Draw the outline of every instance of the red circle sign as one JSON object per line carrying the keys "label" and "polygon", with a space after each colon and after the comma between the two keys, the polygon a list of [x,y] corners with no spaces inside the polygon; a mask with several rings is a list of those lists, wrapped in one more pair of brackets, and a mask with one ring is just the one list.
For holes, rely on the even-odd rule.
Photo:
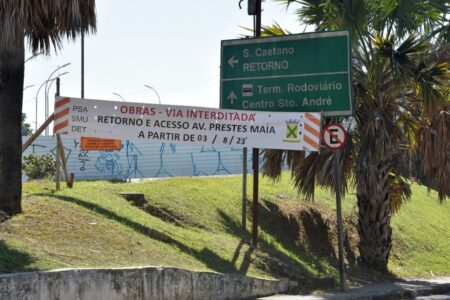
{"label": "red circle sign", "polygon": [[335,123],[331,123],[329,124],[323,128],[322,133],[322,139],[323,143],[328,149],[333,150],[337,150],[341,149],[345,146],[347,139],[347,133],[345,129],[339,124]]}

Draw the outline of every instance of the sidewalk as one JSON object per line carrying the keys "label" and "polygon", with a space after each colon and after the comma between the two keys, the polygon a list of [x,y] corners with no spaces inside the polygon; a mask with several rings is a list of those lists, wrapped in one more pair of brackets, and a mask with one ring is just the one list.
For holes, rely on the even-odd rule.
{"label": "sidewalk", "polygon": [[444,277],[442,278],[424,279],[408,280],[393,282],[373,284],[362,286],[349,288],[347,292],[342,293],[338,292],[317,296],[309,295],[278,295],[257,299],[272,300],[311,300],[330,299],[341,300],[372,299],[376,300],[405,299],[433,299],[438,300],[450,299],[450,277]]}

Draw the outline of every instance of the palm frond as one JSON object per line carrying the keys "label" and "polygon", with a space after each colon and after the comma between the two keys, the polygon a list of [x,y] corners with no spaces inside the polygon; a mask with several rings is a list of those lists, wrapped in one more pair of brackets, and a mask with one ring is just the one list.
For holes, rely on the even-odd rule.
{"label": "palm frond", "polygon": [[[312,152],[307,155],[302,151],[288,151],[268,149],[263,149],[264,160],[263,171],[263,175],[268,177],[276,181],[280,179],[283,169],[287,166],[291,171],[292,180],[299,193],[303,194],[307,200],[313,200],[315,188],[317,184],[335,192],[334,175],[334,160],[336,153],[326,150],[320,152]],[[353,156],[354,146],[351,135],[347,140],[347,144],[340,157],[340,163],[342,172],[340,181],[342,194],[345,194],[348,190],[349,183],[352,177],[352,173],[354,164],[354,160]]]}
{"label": "palm frond", "polygon": [[296,3],[301,3],[301,1],[297,0],[275,0],[275,2],[277,2],[286,7],[286,11],[287,10],[289,9],[291,4]]}
{"label": "palm frond", "polygon": [[321,155],[317,152],[313,152],[308,155],[302,162],[302,163],[294,167],[292,171],[293,176],[292,179],[294,185],[300,193],[304,195],[306,199],[311,201],[314,200],[314,194],[316,183],[316,174],[320,173],[320,168],[330,155]]}
{"label": "palm frond", "polygon": [[391,173],[389,180],[389,201],[392,212],[394,213],[398,212],[403,204],[410,200],[411,196],[411,191],[410,186],[402,177],[392,174]]}
{"label": "palm frond", "polygon": [[417,135],[418,139],[418,152],[420,157],[421,165],[426,177],[430,179],[431,183],[431,187],[437,189],[439,200],[443,201],[445,197],[450,195],[450,105],[435,116],[432,120],[430,125],[420,128]]}
{"label": "palm frond", "polygon": [[[270,25],[266,25],[262,26],[261,31],[261,37],[278,36],[287,35],[291,34],[291,32],[287,30],[282,28],[278,23],[274,22],[274,24]],[[252,34],[248,35],[242,35],[243,38],[248,38],[252,37],[252,36],[254,29],[242,26],[240,27],[244,29],[250,33]]]}
{"label": "palm frond", "polygon": [[95,0],[67,0],[63,1],[57,0],[0,0],[0,28],[2,28],[0,35],[0,45],[5,46],[15,46],[19,41],[20,37],[17,33],[17,30],[24,32],[29,39],[29,43],[33,51],[43,50],[48,51],[51,46],[59,49],[63,36],[72,39],[78,34],[82,32],[94,32],[96,27]]}
{"label": "palm frond", "polygon": [[341,152],[341,154],[338,154],[335,150],[324,163],[322,167],[317,175],[317,181],[320,186],[328,188],[334,192],[336,192],[335,187],[336,187],[335,182],[334,172],[335,168],[335,156],[339,155],[339,163],[340,168],[341,172],[341,177],[340,179],[341,185],[340,189],[342,194],[345,195],[348,191],[350,181],[353,177],[354,157],[354,147],[353,138],[350,133],[347,137],[347,142],[345,148]]}
{"label": "palm frond", "polygon": [[273,36],[278,36],[287,35],[291,34],[291,32],[283,28],[276,22],[275,21],[273,25],[270,25],[262,26],[261,35],[262,37]]}
{"label": "palm frond", "polygon": [[415,133],[417,132],[419,125],[418,119],[419,117],[417,111],[413,112],[414,108],[409,107],[408,103],[405,104],[408,105],[403,107],[399,105],[401,108],[398,113],[397,123],[404,135],[404,140],[401,142],[405,143],[405,147],[409,150],[410,155],[414,154],[413,153],[412,149],[416,146],[416,138]]}
{"label": "palm frond", "polygon": [[412,56],[422,54],[428,47],[427,43],[418,39],[417,34],[411,33],[395,50],[391,58],[391,62],[394,69],[394,71],[398,72],[405,77],[409,77],[413,76],[414,64],[412,60]]}
{"label": "palm frond", "polygon": [[281,150],[271,149],[264,149],[262,152],[264,158],[264,162],[262,168],[263,177],[264,175],[275,181],[280,179],[285,162],[285,151]]}
{"label": "palm frond", "polygon": [[302,161],[305,157],[305,152],[303,151],[277,150],[273,149],[264,149],[263,152],[264,162],[262,167],[263,175],[268,177],[276,181],[280,179],[283,170],[287,167],[293,172],[296,166],[300,165]]}
{"label": "palm frond", "polygon": [[369,11],[365,1],[359,1],[346,0],[342,1],[336,1],[341,3],[340,8],[342,15],[340,23],[340,28],[344,28],[351,29],[352,32],[362,33],[366,31],[367,27]]}
{"label": "palm frond", "polygon": [[442,19],[443,14],[445,11],[445,6],[442,6],[442,1],[404,1],[383,0],[377,1],[378,5],[377,9],[381,11],[386,28],[389,23],[392,29],[394,25],[396,29],[395,34],[402,37],[409,33],[419,30],[427,32],[438,26]]}
{"label": "palm frond", "polygon": [[448,98],[450,75],[448,62],[440,62],[435,60],[428,62],[422,61],[416,70],[417,92],[421,97],[424,102],[424,110],[426,114],[431,114],[439,109],[446,103],[448,103]]}
{"label": "palm frond", "polygon": [[391,65],[385,67],[392,71],[394,76],[400,75],[402,80],[407,80],[410,78],[414,77],[416,70],[415,58],[425,54],[430,47],[430,46],[424,39],[420,39],[416,33],[412,33],[396,47],[394,39],[394,34],[388,37],[384,37],[377,33],[373,42],[378,54],[382,57],[387,58]]}
{"label": "palm frond", "polygon": [[370,152],[368,154],[373,161],[390,161],[397,153],[402,140],[402,133],[392,114],[396,112],[393,110],[394,106],[390,103],[386,103],[383,93],[379,93],[374,100],[374,105],[360,110],[358,118],[359,133],[361,137],[360,146],[360,152]]}
{"label": "palm frond", "polygon": [[[304,195],[307,200],[314,200],[315,185],[319,185],[335,192],[335,180],[334,175],[335,157],[339,153],[324,149],[320,152],[313,152],[299,161],[299,162],[291,167],[291,172],[293,183],[299,192]],[[353,177],[354,157],[354,146],[352,136],[349,134],[345,148],[341,152],[339,159],[340,168],[342,172],[340,180],[341,184],[340,190],[343,195],[348,191],[349,183]]]}
{"label": "palm frond", "polygon": [[298,2],[302,5],[297,11],[299,18],[303,22],[308,25],[312,25],[316,26],[316,29],[319,30],[321,25],[325,19],[325,14],[327,13],[323,10],[322,3],[324,1],[318,0],[302,0]]}
{"label": "palm frond", "polygon": [[375,47],[382,57],[392,57],[394,50],[394,43],[393,36],[387,37],[383,37],[380,33],[376,33],[373,39],[373,43]]}

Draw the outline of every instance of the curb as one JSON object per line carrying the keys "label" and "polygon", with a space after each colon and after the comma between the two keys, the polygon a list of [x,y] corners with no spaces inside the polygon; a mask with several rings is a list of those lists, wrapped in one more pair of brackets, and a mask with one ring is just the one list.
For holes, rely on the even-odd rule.
{"label": "curb", "polygon": [[443,299],[450,299],[450,278],[446,279],[442,282],[438,282],[431,280],[416,280],[393,282],[374,284],[353,288],[345,292],[338,292],[321,295],[279,295],[259,299],[276,300],[286,300],[291,299],[302,300],[387,300],[410,299],[415,299],[418,297],[425,297],[433,295],[445,295]]}
{"label": "curb", "polygon": [[402,297],[405,298],[405,297],[413,299],[417,297],[424,296],[437,295],[446,294],[450,293],[450,283],[445,284],[441,284],[435,283],[437,284],[434,284],[429,287],[424,287],[416,289],[410,289],[412,290],[406,289],[405,291],[398,293],[392,294],[392,298],[391,297],[391,295],[386,295],[390,298],[386,298],[384,295],[382,298],[373,298],[374,300],[389,299],[394,299],[398,299],[398,297]]}
{"label": "curb", "polygon": [[68,300],[93,299],[114,299],[118,300],[139,299],[159,299],[163,300],[170,299],[233,299],[252,298],[288,292],[289,284],[288,279],[272,280],[210,272],[192,271],[171,267],[143,266],[145,267],[115,268],[108,268],[62,269],[47,271],[42,271],[6,274],[0,274],[0,300],[31,299],[64,299]]}

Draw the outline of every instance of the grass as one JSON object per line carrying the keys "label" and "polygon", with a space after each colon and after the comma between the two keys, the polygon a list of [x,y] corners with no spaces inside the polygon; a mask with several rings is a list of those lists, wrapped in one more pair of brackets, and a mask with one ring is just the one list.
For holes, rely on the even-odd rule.
{"label": "grass", "polygon": [[[24,184],[23,201],[24,213],[0,224],[0,272],[10,272],[73,267],[113,267],[155,265],[173,266],[195,270],[207,270],[269,278],[289,275],[301,278],[312,278],[325,275],[337,277],[334,220],[334,198],[328,191],[318,190],[315,203],[305,203],[292,187],[286,174],[281,181],[274,183],[261,178],[259,211],[260,217],[258,248],[249,246],[249,234],[241,231],[241,176],[207,178],[178,178],[159,180],[136,184],[93,181],[76,182],[73,189],[64,188],[58,192],[54,191],[54,184],[50,182],[32,182]],[[450,203],[439,204],[434,193],[427,193],[425,188],[415,185],[413,189],[413,199],[402,208],[393,218],[394,245],[389,266],[393,274],[404,277],[431,276],[430,270],[434,275],[450,275]],[[118,194],[122,192],[139,192],[145,195],[147,202],[142,208],[132,205]],[[349,219],[354,218],[356,198],[350,191],[343,201],[344,210]],[[248,228],[251,224],[250,202],[248,208]],[[252,190],[250,177],[248,191]]]}
{"label": "grass", "polygon": [[419,277],[438,275],[450,275],[450,203],[447,197],[447,201],[441,204],[437,200],[437,192],[428,192],[426,188],[415,185],[412,190],[414,195],[411,201],[405,204],[400,211],[393,217],[392,224],[394,235],[394,245],[391,254],[391,258],[389,266],[392,271],[400,276],[409,276],[409,274]]}

